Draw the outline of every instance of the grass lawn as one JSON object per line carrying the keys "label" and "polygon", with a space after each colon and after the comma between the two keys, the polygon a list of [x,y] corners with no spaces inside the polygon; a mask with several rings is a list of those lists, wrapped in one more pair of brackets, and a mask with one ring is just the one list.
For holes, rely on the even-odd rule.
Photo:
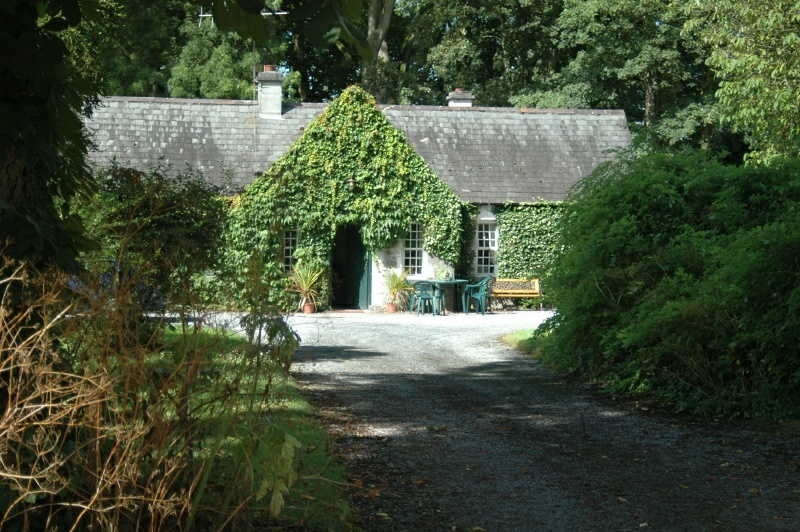
{"label": "grass lawn", "polygon": [[514,332],[504,336],[502,339],[504,343],[518,350],[528,354],[535,354],[537,349],[537,343],[538,339],[535,336],[536,329],[528,329]]}
{"label": "grass lawn", "polygon": [[271,406],[271,421],[303,443],[298,452],[298,481],[289,493],[281,519],[316,530],[347,530],[346,520],[349,515],[349,503],[345,492],[346,474],[344,469],[331,454],[331,448],[329,438],[324,428],[317,423],[313,407],[300,395],[297,385],[291,378],[279,375],[274,384]]}
{"label": "grass lawn", "polygon": [[[294,462],[297,479],[284,497],[284,505],[278,518],[269,517],[269,511],[261,511],[254,525],[281,528],[324,530],[348,530],[349,502],[345,490],[347,480],[345,470],[332,456],[329,438],[325,430],[316,420],[314,409],[302,396],[291,377],[276,369],[271,372],[271,381],[263,380],[253,387],[260,403],[268,388],[266,406],[259,410],[259,415],[269,421],[260,425],[267,433],[258,436],[265,441],[285,432],[300,443],[294,451]],[[192,345],[217,362],[215,372],[224,372],[225,360],[230,360],[247,347],[246,339],[236,334],[201,331],[197,337],[191,338]],[[244,445],[234,437],[223,442],[218,453],[219,459],[212,475],[211,485],[219,478],[218,486],[225,486],[224,478],[234,474],[238,457]],[[187,349],[186,340],[179,331],[167,331],[164,340],[168,348],[165,353],[182,353]],[[271,460],[261,452],[266,446],[256,444],[256,449],[246,452],[246,461]],[[239,417],[246,415],[248,400],[245,392],[236,411]],[[214,487],[209,486],[209,501],[220,495]],[[262,500],[261,506],[269,509],[270,497],[268,493]],[[253,484],[258,485],[259,479],[253,479]]]}

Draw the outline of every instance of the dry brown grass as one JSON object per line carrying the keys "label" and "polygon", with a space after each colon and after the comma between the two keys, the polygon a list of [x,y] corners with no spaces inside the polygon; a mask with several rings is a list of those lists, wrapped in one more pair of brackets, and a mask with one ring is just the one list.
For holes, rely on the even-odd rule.
{"label": "dry brown grass", "polygon": [[[211,355],[207,346],[196,342],[199,326],[186,328],[181,345],[163,345],[162,329],[131,304],[133,279],[115,286],[110,297],[75,297],[62,273],[38,273],[7,261],[0,269],[0,423],[0,528],[48,529],[156,530],[231,527],[248,521],[254,515],[278,515],[286,489],[293,483],[294,438],[269,428],[265,383],[277,366],[269,355],[278,357],[286,337],[275,336],[262,347],[227,345],[230,355],[223,362]],[[87,287],[86,294],[101,294],[99,287]]]}

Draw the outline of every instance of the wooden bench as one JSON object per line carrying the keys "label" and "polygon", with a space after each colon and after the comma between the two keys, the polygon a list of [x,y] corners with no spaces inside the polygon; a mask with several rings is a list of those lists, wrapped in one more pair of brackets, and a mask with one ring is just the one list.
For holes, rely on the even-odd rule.
{"label": "wooden bench", "polygon": [[491,297],[496,298],[535,298],[540,296],[539,279],[524,279],[502,278],[495,279],[491,289]]}

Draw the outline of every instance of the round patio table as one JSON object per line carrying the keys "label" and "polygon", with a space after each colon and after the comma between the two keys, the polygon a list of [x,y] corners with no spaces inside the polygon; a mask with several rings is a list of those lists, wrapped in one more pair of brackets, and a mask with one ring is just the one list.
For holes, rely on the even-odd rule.
{"label": "round patio table", "polygon": [[443,305],[441,310],[443,315],[445,312],[445,303],[443,295],[444,287],[452,284],[454,288],[452,311],[456,313],[460,300],[459,293],[462,286],[464,286],[468,283],[468,279],[454,279],[450,280],[429,280],[435,286],[435,290],[441,294],[440,300],[442,301]]}

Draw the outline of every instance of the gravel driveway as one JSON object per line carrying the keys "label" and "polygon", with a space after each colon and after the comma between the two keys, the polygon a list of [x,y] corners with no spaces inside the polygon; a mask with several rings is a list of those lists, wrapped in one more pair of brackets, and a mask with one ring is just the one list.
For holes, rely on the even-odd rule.
{"label": "gravel driveway", "polygon": [[646,405],[599,395],[589,386],[555,376],[537,362],[503,345],[499,339],[504,333],[535,327],[549,315],[545,312],[525,311],[487,315],[323,314],[290,318],[303,343],[291,370],[336,436],[335,448],[349,469],[357,511],[353,524],[360,530],[748,530],[800,530],[800,437],[797,430],[779,425],[757,425],[671,416]]}

